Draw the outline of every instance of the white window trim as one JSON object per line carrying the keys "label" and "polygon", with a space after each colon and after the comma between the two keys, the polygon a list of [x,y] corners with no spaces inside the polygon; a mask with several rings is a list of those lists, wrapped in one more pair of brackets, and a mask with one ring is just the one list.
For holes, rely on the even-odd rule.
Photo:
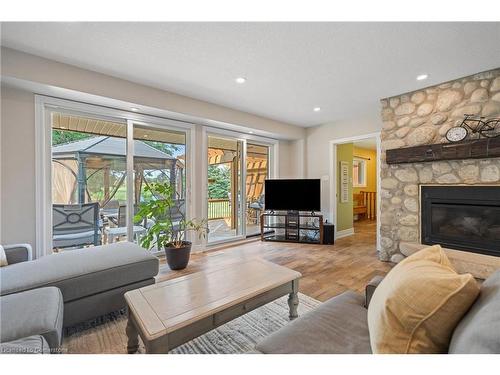
{"label": "white window trim", "polygon": [[[139,114],[122,110],[41,95],[35,95],[35,154],[36,158],[35,171],[35,201],[36,233],[35,244],[36,250],[34,256],[36,258],[52,253],[52,181],[51,148],[52,144],[51,135],[50,108],[59,108],[65,112],[90,113],[100,117],[108,117],[114,119],[122,119],[129,124],[145,125],[168,130],[184,131],[186,135],[186,218],[193,218],[193,204],[192,173],[194,165],[194,149],[193,145],[194,135],[194,129],[197,124],[154,116]],[[130,159],[127,164],[134,160]]]}
{"label": "white window trim", "polygon": [[[206,185],[208,160],[207,133],[230,136],[270,147],[269,156],[271,161],[269,174],[270,178],[277,178],[279,174],[279,140],[216,127],[210,127],[197,123],[150,115],[140,114],[124,110],[42,95],[35,95],[35,133],[36,137],[35,146],[35,215],[36,221],[35,258],[50,254],[52,250],[52,194],[51,135],[50,108],[59,108],[64,111],[76,114],[94,115],[100,118],[122,119],[124,123],[130,122],[155,127],[186,132],[186,218],[191,219],[201,214],[201,217],[207,218],[206,198],[209,194]],[[201,243],[192,245],[194,251],[204,250],[207,246],[207,238]],[[199,177],[194,171],[201,165],[201,173]],[[196,212],[200,205],[200,194],[202,199],[200,212]],[[201,150],[196,148],[197,142],[201,143]],[[238,239],[231,239],[227,242],[234,242]],[[209,246],[221,244],[213,242]]]}

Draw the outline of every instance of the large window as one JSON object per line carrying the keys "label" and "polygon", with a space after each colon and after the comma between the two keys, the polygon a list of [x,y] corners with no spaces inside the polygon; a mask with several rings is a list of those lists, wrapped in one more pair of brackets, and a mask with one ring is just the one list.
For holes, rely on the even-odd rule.
{"label": "large window", "polygon": [[[123,241],[133,241],[153,251],[161,250],[145,244],[145,235],[155,222],[138,214],[144,205],[166,197],[152,191],[151,186],[167,186],[172,206],[168,211],[169,218],[175,227],[183,219],[208,220],[209,234],[206,239],[190,232],[187,237],[196,246],[244,238],[259,233],[259,219],[264,206],[264,182],[267,177],[276,177],[277,141],[232,131],[206,127],[200,132],[194,131],[196,124],[60,99],[36,96],[37,127],[37,154],[36,177],[37,186],[36,257],[50,253]],[[207,179],[192,174],[193,166],[206,164],[208,168],[199,175],[207,175]],[[192,148],[188,146],[207,142],[207,148]]]}
{"label": "large window", "polygon": [[[52,135],[52,246],[55,251],[91,246],[126,240],[141,243],[141,238],[154,223],[150,220],[135,221],[132,217],[143,203],[158,198],[152,195],[148,187],[157,184],[165,184],[170,188],[174,204],[170,213],[172,220],[181,220],[185,217],[186,171],[186,133],[152,125],[135,124],[125,119],[100,118],[95,116],[54,111],[50,114]],[[127,156],[133,149],[133,158],[130,166]],[[131,139],[129,142],[129,129],[133,129]]]}

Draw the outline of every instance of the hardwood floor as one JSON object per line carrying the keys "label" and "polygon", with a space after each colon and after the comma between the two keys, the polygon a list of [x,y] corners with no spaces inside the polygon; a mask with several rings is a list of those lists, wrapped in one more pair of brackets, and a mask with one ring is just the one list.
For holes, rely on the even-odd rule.
{"label": "hardwood floor", "polygon": [[171,271],[162,260],[158,281],[162,281],[191,273],[218,267],[227,264],[235,263],[244,259],[259,257],[301,272],[303,276],[299,282],[300,292],[319,300],[324,301],[346,290],[351,290],[362,292],[367,282],[375,275],[385,275],[393,265],[378,260],[376,252],[376,221],[363,221],[355,224],[355,235],[337,240],[334,245],[318,245],[266,242],[257,241],[213,251],[192,255],[189,266],[184,271]]}

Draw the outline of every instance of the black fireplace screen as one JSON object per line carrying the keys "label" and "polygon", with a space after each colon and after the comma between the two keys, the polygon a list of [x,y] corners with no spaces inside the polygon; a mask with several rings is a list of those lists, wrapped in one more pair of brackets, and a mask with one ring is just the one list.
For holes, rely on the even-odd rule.
{"label": "black fireplace screen", "polygon": [[422,244],[439,244],[446,247],[491,255],[500,256],[500,186],[422,186],[421,195],[421,222]]}

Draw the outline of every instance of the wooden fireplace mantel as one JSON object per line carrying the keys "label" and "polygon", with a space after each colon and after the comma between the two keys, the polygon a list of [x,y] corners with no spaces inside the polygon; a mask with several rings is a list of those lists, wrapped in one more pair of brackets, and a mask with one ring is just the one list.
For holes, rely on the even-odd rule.
{"label": "wooden fireplace mantel", "polygon": [[[451,249],[443,248],[446,254],[458,273],[469,273],[478,279],[486,279],[494,272],[500,268],[500,257],[486,255]],[[404,253],[409,254],[430,246],[418,243],[402,242],[400,244],[400,248],[405,250]]]}
{"label": "wooden fireplace mantel", "polygon": [[495,138],[489,138],[465,141],[454,143],[435,144],[395,149],[386,150],[386,160],[387,164],[413,163],[446,160],[472,159],[500,157],[500,137]]}

